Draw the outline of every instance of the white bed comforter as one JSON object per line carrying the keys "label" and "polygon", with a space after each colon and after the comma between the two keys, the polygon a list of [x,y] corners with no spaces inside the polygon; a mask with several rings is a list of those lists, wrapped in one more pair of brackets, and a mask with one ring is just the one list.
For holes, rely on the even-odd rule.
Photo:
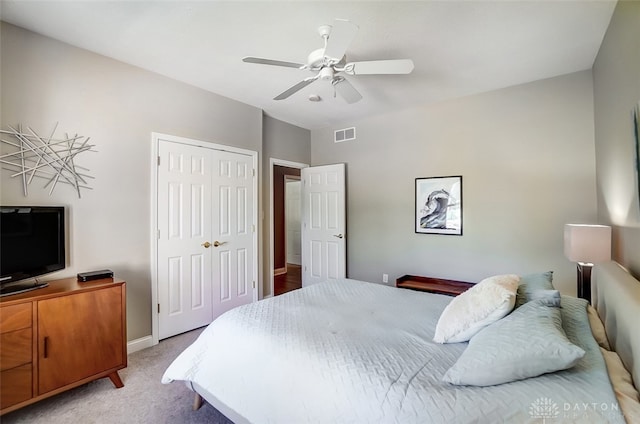
{"label": "white bed comforter", "polygon": [[[603,402],[615,402],[601,355],[599,360],[604,371],[584,374],[564,372],[488,388],[453,386],[441,381],[442,376],[466,347],[466,343],[440,345],[432,341],[438,317],[452,297],[422,293],[353,280],[347,279],[323,283],[231,310],[218,318],[167,369],[162,379],[163,384],[178,380],[194,382],[247,421],[253,423],[404,423],[541,422],[530,413],[532,403],[547,395],[562,408],[562,400],[587,402],[595,398]],[[602,414],[587,411],[574,420],[569,417],[556,422],[584,422],[585,418],[604,423]],[[594,347],[587,350],[588,361],[599,361],[592,353],[599,350],[593,340]],[[610,422],[619,422],[620,416],[612,413]]]}

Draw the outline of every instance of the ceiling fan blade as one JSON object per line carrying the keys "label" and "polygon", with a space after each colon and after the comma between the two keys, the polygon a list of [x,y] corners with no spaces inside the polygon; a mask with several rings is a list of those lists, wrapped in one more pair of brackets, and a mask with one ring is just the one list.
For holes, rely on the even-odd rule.
{"label": "ceiling fan blade", "polygon": [[410,59],[399,59],[397,60],[383,60],[356,62],[348,63],[345,67],[344,72],[350,75],[384,74],[408,74],[412,72],[414,68],[414,62]]}
{"label": "ceiling fan blade", "polygon": [[349,81],[342,77],[337,77],[331,82],[334,86],[336,91],[344,98],[346,102],[350,104],[355,103],[362,99],[362,95],[353,87]]}
{"label": "ceiling fan blade", "polygon": [[286,67],[297,68],[301,68],[306,65],[297,63],[284,61],[275,60],[253,57],[244,57],[242,60],[247,63],[252,63],[269,65]]}
{"label": "ceiling fan blade", "polygon": [[314,76],[316,77],[311,77],[301,81],[295,85],[286,90],[274,98],[274,100],[282,100],[287,98],[310,84],[316,80],[319,76]]}
{"label": "ceiling fan blade", "polygon": [[359,28],[357,25],[347,20],[336,19],[331,29],[324,53],[325,56],[339,60],[341,60],[345,54],[348,47],[354,38]]}

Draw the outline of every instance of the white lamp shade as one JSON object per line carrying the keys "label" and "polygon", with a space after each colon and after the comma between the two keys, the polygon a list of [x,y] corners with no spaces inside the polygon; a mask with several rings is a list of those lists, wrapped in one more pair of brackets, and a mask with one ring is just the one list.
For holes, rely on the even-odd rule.
{"label": "white lamp shade", "polygon": [[570,261],[588,263],[594,263],[607,261],[611,259],[611,227],[599,225],[566,224],[564,231],[564,251],[565,255]]}

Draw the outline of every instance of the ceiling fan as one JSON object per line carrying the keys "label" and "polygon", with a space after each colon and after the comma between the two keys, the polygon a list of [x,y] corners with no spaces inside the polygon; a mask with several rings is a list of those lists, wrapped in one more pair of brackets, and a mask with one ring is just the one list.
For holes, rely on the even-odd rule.
{"label": "ceiling fan", "polygon": [[383,60],[352,62],[346,62],[346,50],[358,31],[358,26],[348,20],[336,19],[333,25],[324,25],[319,27],[318,31],[324,41],[324,47],[313,51],[309,55],[306,64],[252,57],[244,57],[243,62],[295,68],[307,70],[317,73],[315,75],[304,79],[275,97],[274,100],[283,100],[319,79],[331,82],[335,91],[349,103],[354,103],[362,99],[362,96],[342,74],[351,76],[385,74],[408,74],[412,72],[414,65],[412,59]]}

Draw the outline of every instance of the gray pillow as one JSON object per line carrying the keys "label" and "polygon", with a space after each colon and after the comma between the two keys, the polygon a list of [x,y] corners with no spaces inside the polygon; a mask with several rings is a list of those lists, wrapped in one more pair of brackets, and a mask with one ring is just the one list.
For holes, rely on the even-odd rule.
{"label": "gray pillow", "polygon": [[549,271],[542,273],[530,274],[525,276],[521,276],[516,296],[516,301],[515,308],[517,308],[528,302],[537,298],[536,293],[540,291],[555,290],[555,288],[552,283],[553,277],[553,271]]}
{"label": "gray pillow", "polygon": [[575,365],[584,355],[585,351],[568,340],[562,328],[561,312],[559,308],[546,306],[544,300],[533,300],[520,307],[503,319],[494,323],[482,330],[471,339],[467,348],[456,362],[444,375],[443,381],[457,385],[487,386],[501,384],[536,376],[569,368]]}
{"label": "gray pillow", "polygon": [[561,293],[557,290],[538,290],[531,293],[529,301],[534,300],[539,300],[547,306],[554,307],[561,307]]}

